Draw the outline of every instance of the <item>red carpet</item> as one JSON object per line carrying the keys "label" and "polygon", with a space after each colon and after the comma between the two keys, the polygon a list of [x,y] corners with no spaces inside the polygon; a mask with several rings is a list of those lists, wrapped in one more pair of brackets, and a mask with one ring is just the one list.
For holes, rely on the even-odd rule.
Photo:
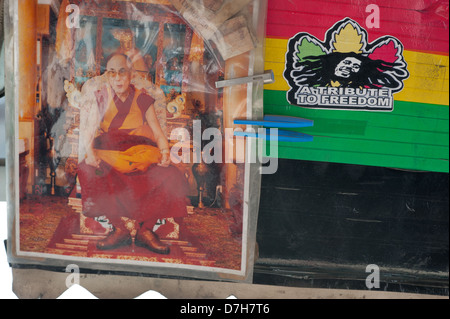
{"label": "red carpet", "polygon": [[96,249],[96,242],[106,237],[103,235],[88,235],[80,233],[79,220],[79,216],[75,214],[62,219],[55,233],[46,250],[47,253],[51,253],[69,256],[74,256],[96,258],[113,259],[169,263],[192,265],[207,266],[213,267],[215,262],[209,259],[208,255],[202,246],[190,232],[186,229],[180,230],[180,239],[176,240],[168,239],[161,239],[172,248],[169,255],[162,255],[154,253],[142,247],[134,246],[134,253],[133,246],[126,246],[116,249],[105,251]]}
{"label": "red carpet", "polygon": [[89,234],[80,231],[80,215],[68,205],[68,198],[38,196],[30,196],[21,203],[20,228],[21,251],[38,252],[83,257],[155,262],[215,267],[236,270],[240,269],[241,255],[241,238],[230,231],[230,227],[234,225],[235,220],[230,211],[219,209],[196,209],[194,214],[187,217],[180,226],[179,239],[164,238],[163,226],[157,231],[164,242],[170,245],[172,251],[167,256],[154,253],[144,248],[135,246],[134,251],[132,246],[119,248],[114,250],[103,251],[96,249],[96,242],[106,236],[99,233]]}

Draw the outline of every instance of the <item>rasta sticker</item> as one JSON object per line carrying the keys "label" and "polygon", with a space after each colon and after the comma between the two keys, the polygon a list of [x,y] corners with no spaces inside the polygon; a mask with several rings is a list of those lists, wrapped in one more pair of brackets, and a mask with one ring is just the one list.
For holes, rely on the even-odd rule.
{"label": "rasta sticker", "polygon": [[337,109],[344,110],[375,110],[392,111],[394,106],[394,93],[400,92],[404,86],[404,81],[410,76],[403,55],[403,44],[393,36],[384,36],[369,44],[367,31],[349,17],[336,24],[326,32],[324,43],[308,33],[299,33],[289,40],[284,77],[290,86],[287,96],[289,103],[294,105],[312,108]]}

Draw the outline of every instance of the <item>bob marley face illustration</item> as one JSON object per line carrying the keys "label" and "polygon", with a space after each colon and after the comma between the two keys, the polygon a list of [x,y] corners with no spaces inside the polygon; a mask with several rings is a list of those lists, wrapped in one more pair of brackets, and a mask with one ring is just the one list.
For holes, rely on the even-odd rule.
{"label": "bob marley face illustration", "polygon": [[[298,105],[298,96],[304,87],[315,88],[343,88],[387,90],[391,95],[402,90],[404,86],[404,80],[410,76],[403,55],[403,45],[399,40],[391,36],[384,36],[369,44],[367,31],[349,17],[336,23],[325,35],[325,41],[321,41],[308,33],[300,33],[289,40],[284,77],[291,88],[287,94],[288,101],[294,105]],[[321,100],[312,98],[311,101]]]}
{"label": "bob marley face illustration", "polygon": [[357,59],[352,57],[347,57],[349,58],[346,58],[338,64],[335,70],[335,76],[343,78],[350,78],[353,73],[357,73],[360,72],[361,68],[361,61]]}

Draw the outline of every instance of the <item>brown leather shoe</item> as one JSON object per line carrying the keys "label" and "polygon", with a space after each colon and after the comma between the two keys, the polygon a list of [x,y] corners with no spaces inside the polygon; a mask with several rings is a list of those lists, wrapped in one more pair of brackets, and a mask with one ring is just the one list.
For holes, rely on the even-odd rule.
{"label": "brown leather shoe", "polygon": [[124,228],[116,227],[114,227],[113,231],[104,239],[98,242],[96,246],[100,250],[108,250],[118,248],[122,246],[130,245],[132,241],[131,236],[128,230]]}
{"label": "brown leather shoe", "polygon": [[144,247],[156,253],[161,254],[169,254],[170,252],[170,248],[169,246],[162,243],[157,235],[153,232],[147,229],[140,229],[136,235],[136,245],[142,247]]}

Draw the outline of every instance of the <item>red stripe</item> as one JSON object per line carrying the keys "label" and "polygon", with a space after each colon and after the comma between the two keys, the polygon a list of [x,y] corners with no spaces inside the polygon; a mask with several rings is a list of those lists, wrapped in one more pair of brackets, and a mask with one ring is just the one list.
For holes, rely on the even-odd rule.
{"label": "red stripe", "polygon": [[[397,38],[402,42],[406,50],[412,51],[429,52],[434,52],[440,54],[448,54],[449,50],[449,46],[448,42],[438,41],[428,41],[412,38],[400,36],[394,34],[378,33],[371,32],[369,35],[369,41],[371,42],[379,37],[387,35],[395,36]],[[271,32],[267,32],[267,37],[276,38],[290,38],[299,32],[306,32],[316,36],[319,40],[323,40],[325,33],[327,29],[320,27],[316,27],[298,26],[294,27],[286,25],[273,25],[267,24],[267,28]]]}
{"label": "red stripe", "polygon": [[[444,34],[449,31],[447,29],[423,25],[405,25],[399,26],[399,22],[381,21],[382,28],[369,30],[369,34],[390,34],[398,37],[420,39],[424,41],[429,40],[446,43],[448,43],[448,34]],[[334,23],[343,19],[345,17],[339,16],[313,15],[305,13],[278,11],[272,11],[267,21],[269,25],[277,25],[277,24],[290,26],[294,28],[299,26],[306,27],[314,27],[323,26],[323,30],[326,32]],[[365,26],[365,21],[360,19],[355,19],[361,26]],[[383,32],[389,30],[389,33]],[[410,33],[414,30],[414,34]],[[278,22],[283,21],[283,23]]]}
{"label": "red stripe", "polygon": [[[338,0],[293,1],[283,0],[269,0],[269,8],[267,22],[267,37],[290,38],[299,32],[308,32],[323,41],[326,32],[337,22],[347,17],[352,18],[368,31],[370,42],[384,35],[394,36],[402,42],[407,50],[443,52],[448,54],[449,44],[448,21],[448,0],[425,0],[417,1],[408,0],[413,8],[429,7],[430,3],[438,3],[437,9],[420,11],[402,8],[393,8],[394,2],[397,6],[406,5],[406,1],[390,1],[391,7],[380,5],[388,4],[387,0],[379,1],[369,0],[359,1],[364,5],[351,5]],[[367,29],[366,24],[366,19],[370,14],[365,12],[366,4],[377,2],[380,7],[380,29]],[[447,14],[446,18],[441,17],[442,2],[447,3]]]}
{"label": "red stripe", "polygon": [[[359,7],[365,7],[370,4],[375,4],[379,6],[379,7],[388,8],[406,9],[410,10],[423,11],[430,10],[438,5],[444,6],[449,4],[449,0],[381,0],[358,0],[357,2]],[[268,0],[268,4],[269,10],[274,9],[279,9],[286,5],[293,9],[303,8],[305,1],[297,1],[275,0]],[[327,2],[342,5],[348,5],[350,1],[348,0],[329,0],[325,2]],[[324,2],[319,0],[317,1],[312,0],[311,2]]]}

